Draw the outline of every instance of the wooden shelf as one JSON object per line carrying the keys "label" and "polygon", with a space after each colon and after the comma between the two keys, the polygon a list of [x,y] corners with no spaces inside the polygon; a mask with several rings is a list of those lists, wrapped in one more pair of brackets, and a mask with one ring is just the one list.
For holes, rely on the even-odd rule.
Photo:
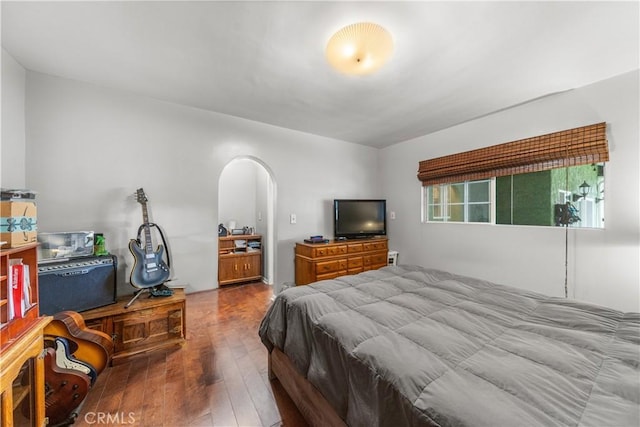
{"label": "wooden shelf", "polygon": [[17,408],[28,395],[30,390],[29,386],[15,385],[12,387],[13,399],[13,410],[17,409]]}
{"label": "wooden shelf", "polygon": [[[32,243],[16,248],[0,249],[0,379],[0,390],[1,404],[0,426],[26,425],[41,426],[45,424],[44,377],[44,363],[40,355],[44,347],[43,330],[52,318],[39,316],[38,297],[37,243]],[[9,272],[11,260],[21,259],[22,263],[29,266],[29,306],[22,316],[11,318],[9,314]],[[25,399],[29,399],[30,412],[23,415],[21,408]]]}
{"label": "wooden shelf", "polygon": [[[39,316],[38,309],[38,281],[37,258],[37,243],[33,243],[15,248],[9,248],[0,250],[0,324],[2,324],[2,328],[0,328],[0,348],[2,348],[11,341],[16,339],[30,328]],[[29,266],[29,292],[30,296],[29,305],[22,318],[9,318],[9,309],[8,305],[9,293],[9,274],[10,262],[15,259],[22,259],[22,263]]]}

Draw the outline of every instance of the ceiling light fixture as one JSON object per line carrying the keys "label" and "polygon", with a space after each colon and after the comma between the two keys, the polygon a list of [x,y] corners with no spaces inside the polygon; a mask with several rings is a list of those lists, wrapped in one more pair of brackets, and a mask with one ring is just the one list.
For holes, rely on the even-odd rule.
{"label": "ceiling light fixture", "polygon": [[393,51],[393,41],[389,32],[378,24],[367,22],[361,22],[344,27],[331,37],[326,48],[326,56],[329,63],[336,69],[344,74],[363,75],[369,74],[380,68],[389,58]]}

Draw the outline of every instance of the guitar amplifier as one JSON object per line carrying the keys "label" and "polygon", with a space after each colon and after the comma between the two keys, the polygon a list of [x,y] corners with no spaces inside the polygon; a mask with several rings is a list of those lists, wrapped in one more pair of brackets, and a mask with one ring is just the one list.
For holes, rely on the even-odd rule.
{"label": "guitar amplifier", "polygon": [[38,264],[39,308],[40,315],[53,315],[59,312],[68,310],[80,312],[111,304],[116,302],[116,285],[117,257],[113,255],[99,256],[85,257],[52,263]]}

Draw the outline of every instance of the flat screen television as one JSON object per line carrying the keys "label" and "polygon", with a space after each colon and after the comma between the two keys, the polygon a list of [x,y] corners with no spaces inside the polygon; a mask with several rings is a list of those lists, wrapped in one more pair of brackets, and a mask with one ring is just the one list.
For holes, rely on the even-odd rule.
{"label": "flat screen television", "polygon": [[362,238],[367,238],[382,235],[386,235],[386,200],[342,199],[334,199],[334,234],[336,238],[345,238],[349,239]]}

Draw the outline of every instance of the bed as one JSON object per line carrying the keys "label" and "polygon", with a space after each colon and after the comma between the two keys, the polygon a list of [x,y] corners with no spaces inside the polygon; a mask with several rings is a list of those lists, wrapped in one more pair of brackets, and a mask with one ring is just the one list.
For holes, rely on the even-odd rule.
{"label": "bed", "polygon": [[288,289],[278,294],[259,327],[260,338],[269,351],[270,368],[312,425],[384,426],[579,426],[640,426],[640,315],[541,294],[437,270],[405,265],[393,266]]}

